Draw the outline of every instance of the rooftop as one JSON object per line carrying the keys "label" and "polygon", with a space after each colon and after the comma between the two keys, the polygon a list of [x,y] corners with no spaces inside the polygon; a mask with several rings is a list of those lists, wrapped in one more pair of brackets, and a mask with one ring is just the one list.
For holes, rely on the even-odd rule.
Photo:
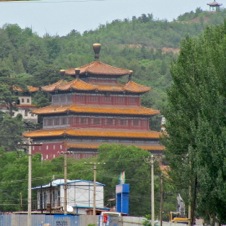
{"label": "rooftop", "polygon": [[24,133],[23,135],[26,137],[34,138],[51,137],[71,136],[72,137],[96,137],[115,138],[123,138],[150,139],[159,139],[161,135],[161,132],[151,131],[122,130],[104,129],[87,129],[81,128],[83,129],[77,128],[62,128],[58,129],[54,129],[30,131]]}
{"label": "rooftop", "polygon": [[49,115],[59,113],[63,114],[71,112],[74,113],[86,113],[99,114],[118,115],[128,115],[147,116],[156,115],[160,113],[159,110],[148,108],[141,106],[113,106],[107,105],[109,106],[95,105],[69,105],[61,106],[51,105],[49,106],[33,110],[33,113],[38,115],[42,115],[49,114]]}
{"label": "rooftop", "polygon": [[41,87],[42,90],[47,92],[62,91],[69,91],[73,90],[82,91],[101,91],[120,92],[124,92],[126,91],[132,93],[143,93],[147,92],[151,89],[150,88],[139,84],[133,81],[129,81],[125,84],[116,83],[112,84],[98,84],[88,83],[80,79],[76,79],[72,81],[59,80],[58,82],[45,86]]}

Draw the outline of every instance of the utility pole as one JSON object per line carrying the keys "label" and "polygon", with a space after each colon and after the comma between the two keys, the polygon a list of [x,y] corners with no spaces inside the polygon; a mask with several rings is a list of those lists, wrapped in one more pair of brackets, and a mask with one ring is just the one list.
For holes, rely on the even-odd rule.
{"label": "utility pole", "polygon": [[93,186],[93,215],[96,215],[96,163],[94,163],[93,166],[94,179]]}
{"label": "utility pole", "polygon": [[155,220],[155,195],[154,191],[155,193],[154,186],[154,156],[153,155],[149,156],[146,160],[145,158],[145,162],[149,164],[150,166],[150,171],[151,177],[150,181],[151,191],[151,225],[154,226]]}
{"label": "utility pole", "polygon": [[31,185],[32,181],[31,183],[32,177],[32,141],[29,137],[28,140],[28,145],[29,149],[28,154],[28,211],[27,222],[27,226],[32,226],[31,223],[32,222],[31,215],[31,200],[32,194]]}
{"label": "utility pole", "polygon": [[67,156],[68,152],[66,151],[62,154],[64,154],[64,215],[68,214],[67,213]]}
{"label": "utility pole", "polygon": [[188,211],[188,217],[189,221],[188,222],[188,226],[191,226],[191,219],[192,221],[191,216],[191,185],[189,185],[189,198]]}
{"label": "utility pole", "polygon": [[160,178],[160,218],[159,216],[160,222],[160,226],[162,226],[162,220],[163,206],[163,174],[161,171]]}
{"label": "utility pole", "polygon": [[154,226],[155,209],[154,206],[154,156],[153,155],[149,156],[146,160],[145,158],[145,162],[149,164],[150,166],[151,182],[151,225]]}
{"label": "utility pole", "polygon": [[154,157],[155,156],[151,155],[151,161],[150,159],[151,167],[151,206],[152,206],[151,210],[151,214],[152,220],[151,219],[152,225],[153,226],[154,226],[155,208],[154,210]]}
{"label": "utility pole", "polygon": [[32,147],[35,146],[40,146],[43,144],[33,144],[31,138],[28,138],[28,141],[29,142],[21,144],[19,142],[18,145],[24,146],[28,146],[28,202],[27,219],[27,226],[32,226],[31,212],[32,210]]}
{"label": "utility pole", "polygon": [[106,164],[104,163],[98,163],[94,162],[86,163],[85,161],[86,164],[93,165],[93,215],[96,215],[96,182],[97,168],[97,164]]}
{"label": "utility pole", "polygon": [[31,217],[32,217],[31,213],[32,209],[32,147],[35,146],[42,146],[42,143],[37,143],[39,144],[34,143],[33,145],[32,140],[31,138],[28,138],[27,141],[28,142],[18,143],[18,146],[27,147],[28,147],[28,196],[27,207],[28,205],[27,214],[27,226],[32,226],[32,221]]}

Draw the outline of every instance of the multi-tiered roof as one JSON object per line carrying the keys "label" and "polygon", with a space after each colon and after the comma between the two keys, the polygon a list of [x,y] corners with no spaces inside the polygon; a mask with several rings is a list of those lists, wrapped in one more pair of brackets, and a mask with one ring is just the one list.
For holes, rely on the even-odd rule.
{"label": "multi-tiered roof", "polygon": [[[62,79],[55,83],[40,88],[44,91],[52,94],[52,105],[37,109],[33,113],[37,114],[43,121],[43,129],[24,133],[24,137],[29,137],[33,139],[37,142],[42,142],[46,148],[48,145],[48,151],[42,147],[39,151],[51,158],[56,156],[61,149],[71,150],[78,154],[77,157],[86,157],[95,155],[99,146],[104,143],[116,143],[130,145],[135,145],[149,151],[158,152],[163,150],[163,146],[159,144],[160,132],[149,130],[149,118],[154,115],[159,114],[159,110],[143,107],[140,102],[140,96],[150,90],[150,88],[139,84],[131,80],[132,71],[126,69],[114,67],[104,63],[99,60],[100,45],[94,43],[95,61],[78,68],[72,68],[65,70],[61,70],[62,74],[74,78],[70,81]],[[128,81],[123,83],[118,80],[124,76],[128,76]]]}

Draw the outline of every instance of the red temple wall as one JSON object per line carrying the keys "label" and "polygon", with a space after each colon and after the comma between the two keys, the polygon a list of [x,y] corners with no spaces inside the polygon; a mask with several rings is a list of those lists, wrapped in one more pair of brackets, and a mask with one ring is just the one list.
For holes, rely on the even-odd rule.
{"label": "red temple wall", "polygon": [[40,146],[33,146],[32,149],[32,154],[40,153],[42,157],[42,160],[50,160],[63,155],[66,152],[68,156],[68,157],[72,157],[76,159],[79,159],[92,157],[96,156],[96,153],[88,152],[81,151],[77,153],[72,152],[74,153],[67,152],[67,150],[65,146],[64,147],[63,142],[49,142],[45,143]]}
{"label": "red temple wall", "polygon": [[101,105],[118,105],[135,106],[139,106],[141,105],[140,96],[134,95],[115,95],[87,94],[80,94],[76,93],[74,94],[56,94],[52,96],[52,104],[60,105],[75,104],[82,104]]}

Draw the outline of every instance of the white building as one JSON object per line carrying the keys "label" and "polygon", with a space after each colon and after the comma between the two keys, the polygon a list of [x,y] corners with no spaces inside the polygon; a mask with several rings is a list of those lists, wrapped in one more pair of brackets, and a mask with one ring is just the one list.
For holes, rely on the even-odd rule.
{"label": "white building", "polygon": [[[17,110],[13,110],[13,117],[16,117],[17,115],[21,115],[24,121],[29,121],[35,123],[37,123],[38,119],[37,115],[33,114],[32,111],[37,108],[32,102],[32,95],[40,89],[38,87],[28,86],[27,87],[27,91],[24,91],[22,88],[14,86],[13,88],[18,98],[17,102],[13,103],[13,104],[16,109]],[[6,104],[4,103],[0,103],[0,111],[7,113],[9,113],[9,110]]]}
{"label": "white building", "polygon": [[[67,180],[67,211],[77,214],[86,214],[86,210],[93,208],[94,186],[93,181],[79,180]],[[37,191],[37,210],[47,210],[51,209],[51,211],[57,210],[63,210],[64,204],[64,179],[58,179],[54,180],[48,184],[35,187],[32,189]],[[96,209],[104,209],[104,184],[97,182],[95,187],[96,193],[95,195],[96,199]]]}
{"label": "white building", "polygon": [[30,121],[34,123],[37,123],[37,115],[33,114],[32,111],[32,110],[36,109],[36,105],[35,107],[32,103],[32,97],[30,96],[18,96],[19,102],[16,107],[17,107],[18,110],[16,111],[14,111],[14,117],[16,117],[19,113],[25,121]]}

